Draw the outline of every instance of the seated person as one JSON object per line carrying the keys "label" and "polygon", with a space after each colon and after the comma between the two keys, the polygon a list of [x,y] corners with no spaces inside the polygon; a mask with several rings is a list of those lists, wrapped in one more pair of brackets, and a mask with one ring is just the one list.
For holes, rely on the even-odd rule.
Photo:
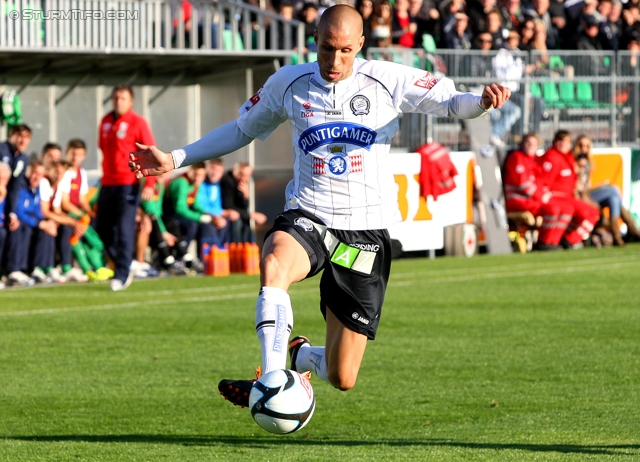
{"label": "seated person", "polygon": [[[88,279],[100,281],[109,279],[113,277],[113,271],[105,266],[104,255],[104,245],[97,232],[90,224],[91,220],[95,217],[95,213],[87,197],[89,190],[86,170],[82,169],[82,164],[86,157],[86,145],[82,139],[73,139],[68,142],[65,156],[69,168],[64,174],[58,188],[61,195],[61,209],[70,216],[84,222],[82,229],[76,228],[69,238],[72,247],[72,251],[76,261]],[[72,271],[70,267],[63,267],[68,271]],[[77,275],[69,273],[69,278]]]}
{"label": "seated person", "polygon": [[[145,266],[145,254],[148,246],[157,251],[159,264],[163,268],[169,270],[171,274],[178,275],[188,274],[182,260],[187,249],[176,245],[180,240],[180,227],[174,227],[171,234],[167,229],[163,220],[163,203],[165,192],[165,180],[164,175],[159,177],[155,184],[153,197],[149,200],[141,199],[140,206],[140,223],[136,243],[136,259],[139,263],[139,269],[136,273],[136,277],[142,277],[141,272],[149,275]],[[146,177],[141,180],[142,186],[146,181]]]}
{"label": "seated person", "polygon": [[[0,161],[0,277],[2,274],[2,257],[4,253],[4,244],[5,244],[8,230],[5,227],[6,216],[5,215],[5,208],[7,193],[7,188],[11,174],[11,168],[7,163]],[[5,289],[5,284],[0,279],[0,290]]]}
{"label": "seated person", "polygon": [[625,242],[622,237],[619,222],[621,218],[627,226],[627,240],[634,241],[640,240],[640,231],[634,221],[632,216],[626,208],[622,206],[622,200],[620,192],[618,188],[606,182],[598,185],[591,185],[591,174],[593,164],[591,154],[592,143],[588,136],[580,135],[576,140],[572,151],[575,159],[578,170],[577,175],[578,179],[576,189],[578,196],[583,200],[601,209],[608,206],[610,218],[610,227],[614,244],[620,246],[624,246]]}
{"label": "seated person", "polygon": [[206,177],[204,181],[198,189],[196,201],[201,209],[212,215],[214,219],[211,224],[201,224],[201,235],[204,240],[221,247],[230,242],[230,230],[231,222],[238,220],[240,216],[239,212],[233,209],[223,209],[220,181],[225,173],[224,165],[221,159],[213,159],[206,162]]}
{"label": "seated person", "polygon": [[42,283],[48,281],[45,277],[40,279],[40,274],[43,270],[49,266],[55,251],[53,238],[57,233],[58,224],[51,220],[45,219],[42,213],[40,199],[40,181],[45,175],[45,166],[38,160],[34,160],[29,164],[27,176],[27,186],[19,190],[14,211],[18,225],[15,229],[9,231],[6,246],[6,271],[8,275],[8,282],[14,286],[32,286],[36,281],[24,273],[31,269],[35,270],[33,275],[39,278]]}
{"label": "seated person", "polygon": [[249,212],[249,181],[251,178],[253,170],[251,166],[245,162],[239,162],[234,165],[233,168],[224,175],[220,182],[222,197],[222,205],[223,209],[231,209],[236,210],[239,214],[240,218],[231,222],[231,242],[237,243],[250,242],[255,242],[255,238],[251,226],[251,220],[254,220],[257,225],[262,225],[267,221],[267,217],[263,214],[259,212]]}
{"label": "seated person", "polygon": [[543,220],[539,230],[537,245],[537,250],[561,250],[560,242],[569,224],[569,218],[573,213],[573,208],[562,201],[556,201],[543,183],[539,166],[536,162],[536,155],[539,145],[539,137],[532,132],[524,136],[519,149],[512,152],[507,156],[503,168],[503,182],[507,212],[520,212],[529,211],[535,216],[542,216]]}
{"label": "seated person", "polygon": [[598,222],[600,213],[597,208],[576,197],[576,185],[577,181],[575,161],[571,149],[571,134],[564,130],[559,130],[554,137],[552,147],[548,149],[546,153],[536,159],[541,168],[541,174],[544,183],[557,201],[561,201],[574,206],[574,211],[570,223],[563,237],[562,243],[565,248],[575,249],[583,247],[583,241],[589,238],[594,226]]}
{"label": "seated person", "polygon": [[198,162],[190,166],[186,173],[171,180],[166,188],[163,204],[163,215],[165,224],[168,230],[173,234],[173,229],[179,229],[180,239],[177,244],[187,267],[191,268],[194,263],[194,257],[186,251],[191,242],[199,236],[200,224],[210,224],[219,218],[214,217],[201,208],[195,200],[197,189],[206,177],[206,168],[204,162]]}

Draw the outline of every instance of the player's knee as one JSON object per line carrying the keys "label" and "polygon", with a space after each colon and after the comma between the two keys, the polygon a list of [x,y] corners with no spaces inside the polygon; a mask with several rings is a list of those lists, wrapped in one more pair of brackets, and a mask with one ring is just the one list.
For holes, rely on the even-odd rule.
{"label": "player's knee", "polygon": [[260,268],[262,277],[264,281],[264,285],[268,286],[277,285],[285,279],[288,270],[285,263],[281,261],[273,254],[269,254],[260,260]]}
{"label": "player's knee", "polygon": [[328,371],[328,378],[331,384],[336,388],[342,391],[347,391],[354,387],[356,383],[357,378],[357,374],[352,373],[348,373],[336,371]]}

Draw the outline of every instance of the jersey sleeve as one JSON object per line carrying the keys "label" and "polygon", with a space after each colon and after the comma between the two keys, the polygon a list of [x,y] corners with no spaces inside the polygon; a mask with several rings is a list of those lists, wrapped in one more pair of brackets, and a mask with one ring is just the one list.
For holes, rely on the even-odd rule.
{"label": "jersey sleeve", "polygon": [[282,123],[288,118],[283,102],[283,96],[290,84],[288,76],[287,68],[283,68],[270,77],[262,88],[245,103],[239,110],[240,116],[237,120],[238,126],[243,133],[252,138],[256,138],[264,140]]}
{"label": "jersey sleeve", "polygon": [[82,167],[80,170],[81,177],[80,194],[81,196],[85,196],[89,193],[89,189],[86,170]]}
{"label": "jersey sleeve", "polygon": [[74,176],[74,172],[71,170],[67,170],[64,174],[61,180],[58,185],[57,189],[62,195],[63,193],[70,194],[71,192],[71,186],[72,180]]}
{"label": "jersey sleeve", "polygon": [[42,178],[39,184],[39,194],[41,202],[51,202],[53,194],[53,190],[50,183],[48,179]]}

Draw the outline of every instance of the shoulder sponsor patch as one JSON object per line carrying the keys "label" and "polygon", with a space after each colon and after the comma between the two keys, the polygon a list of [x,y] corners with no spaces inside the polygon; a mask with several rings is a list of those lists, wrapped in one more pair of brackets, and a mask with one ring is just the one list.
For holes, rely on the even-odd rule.
{"label": "shoulder sponsor patch", "polygon": [[429,90],[438,83],[438,79],[432,76],[430,72],[427,72],[424,76],[418,79],[414,84],[414,86],[420,87]]}
{"label": "shoulder sponsor patch", "polygon": [[260,96],[263,90],[263,87],[261,87],[242,107],[239,112],[242,114],[248,111],[257,104],[260,100]]}

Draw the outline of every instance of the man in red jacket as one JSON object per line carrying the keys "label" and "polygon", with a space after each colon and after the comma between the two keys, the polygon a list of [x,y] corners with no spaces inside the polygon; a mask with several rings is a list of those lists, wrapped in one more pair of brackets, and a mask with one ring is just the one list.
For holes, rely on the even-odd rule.
{"label": "man in red jacket", "polygon": [[536,155],[539,145],[539,137],[533,133],[528,133],[522,140],[520,149],[509,154],[505,161],[503,169],[503,180],[507,210],[520,212],[529,211],[535,216],[543,216],[543,221],[538,233],[537,250],[561,250],[560,242],[574,213],[574,206],[567,201],[557,200],[543,183],[540,166],[536,163]]}
{"label": "man in red jacket", "polygon": [[571,204],[574,208],[574,213],[570,223],[563,237],[563,244],[569,248],[579,248],[583,246],[582,242],[588,238],[599,218],[600,213],[598,209],[579,199],[575,195],[576,180],[575,161],[571,151],[571,134],[563,129],[555,134],[552,147],[541,157],[537,158],[537,162],[541,167],[541,171],[544,184],[549,188],[555,200]]}
{"label": "man in red jacket", "polygon": [[[136,216],[139,199],[139,182],[127,166],[130,152],[138,150],[136,143],[146,144],[155,143],[153,136],[145,119],[133,111],[133,89],[128,85],[123,84],[115,86],[112,92],[113,111],[104,116],[99,127],[99,146],[103,153],[101,189],[98,201],[97,230],[100,237],[115,263],[115,274],[110,284],[111,291],[125,290],[131,282],[134,273],[131,269],[135,242]],[[142,193],[142,198],[148,200],[152,198],[156,178],[149,178]]]}

